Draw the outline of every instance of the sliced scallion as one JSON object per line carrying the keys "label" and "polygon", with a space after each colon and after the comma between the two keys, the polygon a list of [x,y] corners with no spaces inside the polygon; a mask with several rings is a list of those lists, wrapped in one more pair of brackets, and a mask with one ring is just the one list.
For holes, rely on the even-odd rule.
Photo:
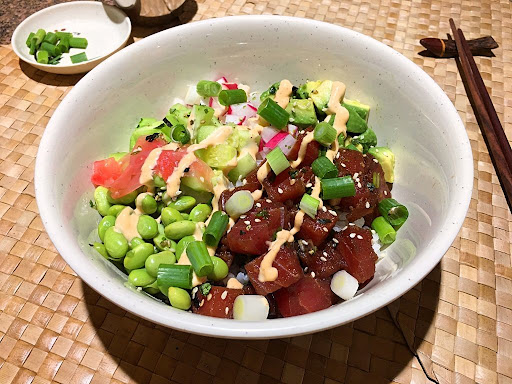
{"label": "sliced scallion", "polygon": [[299,208],[303,211],[309,216],[314,219],[317,213],[317,212],[320,202],[319,200],[313,197],[308,194],[304,194],[300,202]]}
{"label": "sliced scallion", "polygon": [[218,98],[219,103],[224,106],[227,106],[235,104],[243,103],[247,102],[247,95],[245,91],[241,89],[234,89],[232,90],[224,90],[220,91]]}
{"label": "sliced scallion", "polygon": [[83,49],[87,48],[88,44],[88,42],[86,38],[74,37],[70,37],[69,40],[69,44],[71,48],[78,48]]}
{"label": "sliced scallion", "polygon": [[396,238],[396,232],[394,228],[388,222],[384,217],[380,216],[373,220],[371,226],[377,233],[381,242],[386,245],[390,244],[394,242]]}
{"label": "sliced scallion", "polygon": [[81,52],[81,53],[74,55],[70,56],[71,61],[74,65],[75,64],[82,62],[89,60],[88,59],[85,52]]}
{"label": "sliced scallion", "polygon": [[52,32],[47,32],[43,40],[43,42],[47,42],[53,45],[56,45],[58,38],[56,34]]}
{"label": "sliced scallion", "polygon": [[198,82],[196,87],[196,91],[200,96],[205,97],[217,97],[221,91],[222,89],[222,85],[217,82],[205,80],[202,80]]}
{"label": "sliced scallion", "polygon": [[225,213],[221,211],[214,212],[206,229],[203,235],[203,241],[209,246],[217,246],[220,240],[227,228],[229,220],[229,216]]}
{"label": "sliced scallion", "polygon": [[290,165],[288,160],[282,151],[280,147],[276,147],[265,156],[271,168],[275,175],[279,175],[283,171],[291,166]]}
{"label": "sliced scallion", "polygon": [[320,122],[315,126],[314,131],[314,140],[325,146],[328,146],[332,144],[336,138],[336,131],[333,126],[326,122]]}
{"label": "sliced scallion", "polygon": [[321,180],[321,187],[323,199],[331,199],[347,197],[354,196],[356,192],[355,188],[354,181],[351,176],[346,176],[342,177],[339,177]]}
{"label": "sliced scallion", "polygon": [[213,268],[213,263],[211,257],[208,252],[206,245],[203,241],[194,241],[189,244],[186,249],[186,253],[194,270],[198,276],[205,276],[212,272]]}
{"label": "sliced scallion", "polygon": [[62,53],[58,47],[54,45],[47,42],[42,42],[39,49],[43,51],[47,51],[48,52],[50,56],[54,56],[54,57],[59,55]]}
{"label": "sliced scallion", "polygon": [[191,289],[192,285],[193,271],[192,266],[188,265],[168,264],[160,264],[158,268],[157,277],[157,285],[163,290],[167,291],[169,287],[177,287],[185,289]]}
{"label": "sliced scallion", "polygon": [[391,225],[396,226],[400,226],[404,224],[408,217],[409,213],[407,208],[403,205],[399,203],[395,200],[391,198],[387,198],[380,201],[378,205],[378,209],[381,214]]}
{"label": "sliced scallion", "polygon": [[234,193],[227,201],[225,205],[225,210],[230,217],[237,218],[241,215],[249,211],[253,207],[254,203],[254,199],[252,195],[249,191],[245,190],[241,190]]}
{"label": "sliced scallion", "polygon": [[187,144],[190,140],[191,136],[190,137],[190,133],[187,128],[183,125],[179,124],[180,125],[176,125],[171,128],[170,138],[175,142],[183,144]]}
{"label": "sliced scallion", "polygon": [[276,128],[281,129],[285,127],[288,123],[290,116],[290,114],[278,104],[270,98],[266,98],[261,104],[258,109],[257,113],[269,123]]}
{"label": "sliced scallion", "polygon": [[48,64],[49,62],[49,55],[47,51],[42,51],[42,50],[37,52],[37,62],[41,64]]}
{"label": "sliced scallion", "polygon": [[313,161],[312,165],[312,169],[315,175],[321,179],[325,179],[337,177],[338,173],[338,169],[336,167],[326,156],[321,156]]}

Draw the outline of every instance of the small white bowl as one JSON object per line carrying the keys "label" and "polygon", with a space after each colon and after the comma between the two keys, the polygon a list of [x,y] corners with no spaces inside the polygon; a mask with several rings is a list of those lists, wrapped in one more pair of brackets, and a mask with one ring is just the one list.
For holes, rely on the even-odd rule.
{"label": "small white bowl", "polygon": [[[131,22],[124,12],[113,6],[94,1],[78,1],[55,5],[44,9],[32,15],[19,24],[15,30],[11,40],[12,48],[19,58],[33,66],[44,71],[59,74],[74,74],[87,72],[111,55],[125,46],[131,33]],[[85,51],[89,61],[75,64],[71,64],[70,56],[84,51],[83,49],[71,49],[69,53],[65,53],[57,65],[39,64],[26,46],[26,41],[29,34],[42,28],[47,31],[62,30],[69,32],[80,33],[80,37],[85,37],[88,41],[88,45]]]}
{"label": "small white bowl", "polygon": [[[453,242],[464,220],[471,196],[473,181],[473,165],[471,149],[465,129],[454,106],[434,80],[407,58],[376,40],[345,28],[317,21],[288,17],[266,16],[237,16],[200,21],[170,29],[148,37],[122,50],[90,72],[73,88],[57,108],[46,128],[39,147],[35,169],[36,196],[41,217],[49,236],[64,259],[87,284],[111,301],[137,315],[162,325],[193,333],[228,338],[268,338],[285,337],[319,331],[358,319],[393,301],[413,287],[433,269]],[[389,145],[396,155],[395,182],[392,195],[409,208],[410,217],[398,233],[398,238],[386,251],[386,256],[378,262],[375,278],[355,298],[322,311],[296,317],[250,322],[213,318],[177,310],[144,293],[126,288],[126,277],[88,245],[97,229],[99,214],[88,206],[93,190],[90,179],[93,162],[113,152],[126,150],[130,133],[141,117],[163,117],[176,97],[184,97],[188,85],[203,79],[215,79],[223,75],[233,81],[249,84],[253,90],[264,90],[271,84],[286,78],[298,85],[308,79],[324,79],[341,80],[347,84],[347,98],[360,100],[371,105],[370,124],[378,135],[380,145]]]}

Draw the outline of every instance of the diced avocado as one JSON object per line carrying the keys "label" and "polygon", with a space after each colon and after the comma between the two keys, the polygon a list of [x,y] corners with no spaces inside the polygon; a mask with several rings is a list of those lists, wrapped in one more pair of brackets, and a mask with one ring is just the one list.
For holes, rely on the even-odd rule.
{"label": "diced avocado", "polygon": [[291,99],[286,108],[286,110],[290,115],[290,121],[291,123],[300,127],[306,127],[314,124],[317,122],[317,118],[314,105],[312,99]]}
{"label": "diced avocado", "polygon": [[188,122],[188,117],[189,119],[192,110],[188,108],[182,104],[178,103],[170,108],[169,112],[165,117],[167,121],[173,125],[177,125],[181,124],[182,125],[187,126]]}
{"label": "diced avocado", "polygon": [[368,128],[366,121],[359,115],[357,111],[354,107],[349,105],[345,105],[345,107],[349,113],[349,118],[346,125],[347,127],[347,131],[353,133],[359,134],[365,132]]}
{"label": "diced avocado", "polygon": [[[152,118],[141,118],[137,126],[137,128],[145,127],[147,126],[151,126],[158,122],[156,119]],[[162,123],[164,122],[159,122]]]}
{"label": "diced avocado", "polygon": [[181,180],[180,189],[185,196],[190,196],[194,197],[197,203],[210,203],[213,197],[213,194],[207,191],[201,190],[196,190],[188,186],[187,183],[186,178],[182,178]]}
{"label": "diced avocado", "polygon": [[108,158],[112,157],[117,161],[118,161],[128,153],[126,152],[115,152],[117,153],[113,153],[108,156]]}
{"label": "diced avocado", "polygon": [[363,149],[363,153],[367,153],[371,146],[372,147],[373,147],[377,145],[377,137],[374,131],[370,128],[369,127],[366,131],[358,136],[354,136],[352,139],[351,143],[356,146],[361,145],[362,145]]}
{"label": "diced avocado", "polygon": [[279,88],[280,84],[280,82],[275,82],[277,83],[272,84],[269,88],[260,95],[260,100],[262,101],[269,97],[272,99],[274,99],[276,93]]}
{"label": "diced avocado", "polygon": [[221,126],[222,125],[217,117],[213,116],[211,120],[211,125],[217,126]]}
{"label": "diced avocado", "polygon": [[245,178],[250,172],[256,169],[257,165],[256,161],[251,154],[248,153],[238,161],[237,166],[228,173],[228,177],[230,181],[234,183],[238,180]]}
{"label": "diced avocado", "polygon": [[169,137],[162,129],[156,128],[151,128],[149,125],[148,127],[136,128],[138,129],[134,130],[130,138],[130,151],[134,147],[137,140],[140,136],[149,136],[156,133],[161,134],[164,139],[168,142],[170,142],[171,141]]}
{"label": "diced avocado", "polygon": [[345,141],[344,146],[346,148],[352,150],[356,150],[360,152],[363,152],[363,146],[360,144],[354,145],[352,142],[353,138],[349,136]]}
{"label": "diced avocado", "polygon": [[330,98],[332,87],[332,80],[325,80],[316,88],[311,91],[310,96],[318,110],[323,111],[327,106]]}
{"label": "diced avocado", "polygon": [[297,97],[301,98],[302,99],[306,99],[310,97],[310,95],[311,91],[312,91],[318,87],[319,87],[322,82],[320,81],[309,81],[299,87],[296,93]]}
{"label": "diced avocado", "polygon": [[383,169],[384,173],[385,181],[389,183],[394,183],[394,177],[395,157],[394,153],[387,147],[373,147],[368,150],[368,153],[375,157],[379,162]]}
{"label": "diced avocado", "polygon": [[346,106],[352,107],[353,111],[354,109],[360,117],[367,122],[368,120],[369,113],[370,109],[370,106],[362,103],[356,100],[352,100],[346,99],[343,102],[343,106],[348,107]]}
{"label": "diced avocado", "polygon": [[231,145],[225,144],[218,144],[218,145],[207,147],[209,148],[197,150],[195,153],[197,157],[198,157],[211,167],[217,169],[223,170],[228,168],[232,159],[237,155],[237,149]]}
{"label": "diced avocado", "polygon": [[214,132],[218,127],[213,125],[206,125],[199,127],[196,133],[196,142],[199,143],[207,138],[210,134]]}

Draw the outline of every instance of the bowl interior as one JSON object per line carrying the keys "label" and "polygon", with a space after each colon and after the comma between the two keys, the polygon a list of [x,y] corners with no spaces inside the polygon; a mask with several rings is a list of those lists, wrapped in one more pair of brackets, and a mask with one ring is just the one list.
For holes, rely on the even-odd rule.
{"label": "bowl interior", "polygon": [[[467,135],[453,105],[432,79],[411,62],[396,52],[372,39],[349,30],[324,23],[285,17],[252,16],[227,18],[200,22],[162,32],[126,48],[94,69],[71,91],[55,112],[44,134],[38,155],[36,170],[36,190],[41,216],[50,236],[66,261],[87,283],[111,300],[136,314],[162,324],[191,332],[224,337],[281,337],[311,332],[351,321],[381,307],[410,289],[434,267],[451,244],[461,225],[468,207],[472,184],[472,158]],[[93,192],[89,179],[93,162],[112,152],[126,150],[129,135],[140,117],[162,117],[173,103],[174,97],[184,97],[187,85],[202,79],[214,79],[221,76],[248,84],[255,90],[262,90],[285,77],[297,85],[309,79],[331,79],[346,82],[348,97],[371,105],[370,124],[377,133],[380,145],[387,145],[395,152],[397,163],[393,196],[408,206],[411,217],[400,231],[397,241],[385,251],[386,256],[377,264],[376,278],[354,299],[320,312],[294,318],[247,323],[203,317],[176,310],[142,293],[131,291],[124,286],[126,278],[107,262],[96,255],[87,246],[100,216],[87,205]]]}
{"label": "bowl interior", "polygon": [[85,50],[70,48],[70,54],[65,54],[57,65],[37,65],[40,66],[54,68],[83,65],[89,64],[89,62],[108,55],[115,51],[123,45],[130,35],[131,25],[128,17],[118,8],[98,2],[90,1],[81,1],[79,2],[66,3],[43,9],[24,20],[16,29],[12,38],[12,45],[15,52],[22,60],[31,63],[36,63],[34,56],[29,54],[29,50],[26,45],[26,41],[29,34],[42,28],[46,31],[63,30],[67,32],[72,32],[76,35],[87,38],[88,46],[85,51],[89,61],[81,64],[72,64],[69,56]]}

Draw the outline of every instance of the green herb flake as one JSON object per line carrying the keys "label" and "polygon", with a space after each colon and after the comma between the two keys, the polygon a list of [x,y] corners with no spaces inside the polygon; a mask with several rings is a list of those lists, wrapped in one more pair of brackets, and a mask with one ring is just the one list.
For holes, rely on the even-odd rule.
{"label": "green herb flake", "polygon": [[212,287],[210,283],[203,283],[199,288],[199,289],[202,294],[202,295],[207,296],[209,293]]}

